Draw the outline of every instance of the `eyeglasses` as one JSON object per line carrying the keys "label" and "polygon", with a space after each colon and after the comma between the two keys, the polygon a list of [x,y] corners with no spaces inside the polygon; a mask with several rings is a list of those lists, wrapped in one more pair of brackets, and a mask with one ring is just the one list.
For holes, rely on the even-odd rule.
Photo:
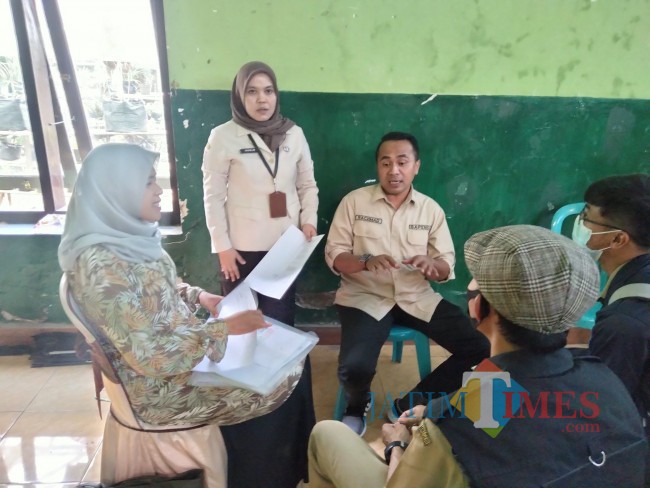
{"label": "eyeglasses", "polygon": [[578,217],[578,219],[584,222],[588,222],[592,224],[612,229],[620,231],[628,232],[623,229],[619,227],[608,224],[603,223],[594,221],[590,219],[586,218],[586,214],[587,210],[585,206],[581,212]]}

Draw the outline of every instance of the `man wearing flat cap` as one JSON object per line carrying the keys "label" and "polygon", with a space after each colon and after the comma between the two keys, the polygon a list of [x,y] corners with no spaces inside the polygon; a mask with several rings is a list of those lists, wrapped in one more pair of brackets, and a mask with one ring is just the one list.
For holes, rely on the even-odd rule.
{"label": "man wearing flat cap", "polygon": [[403,414],[397,424],[385,424],[382,431],[386,461],[342,424],[332,421],[319,422],[312,432],[309,450],[310,487],[332,487],[519,487],[642,487],[647,444],[636,408],[621,381],[595,357],[575,358],[565,347],[567,330],[597,299],[599,281],[598,270],[592,258],[574,242],[539,226],[515,225],[474,234],[465,245],[465,260],[473,279],[468,292],[470,314],[491,344],[491,356],[463,377],[463,388]]}

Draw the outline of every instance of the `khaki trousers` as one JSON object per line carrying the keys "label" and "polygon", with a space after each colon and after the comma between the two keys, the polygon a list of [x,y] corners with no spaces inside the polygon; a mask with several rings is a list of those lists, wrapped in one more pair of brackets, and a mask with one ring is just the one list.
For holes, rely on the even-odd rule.
{"label": "khaki trousers", "polygon": [[377,488],[385,486],[388,470],[388,466],[365,441],[346,426],[338,421],[326,420],[316,424],[310,437],[308,452],[309,466],[309,488]]}

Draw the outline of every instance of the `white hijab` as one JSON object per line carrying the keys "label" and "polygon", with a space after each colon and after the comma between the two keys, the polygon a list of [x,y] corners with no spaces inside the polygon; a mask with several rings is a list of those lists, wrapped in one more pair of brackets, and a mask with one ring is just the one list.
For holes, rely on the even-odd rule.
{"label": "white hijab", "polygon": [[58,250],[59,264],[63,271],[71,271],[79,255],[89,246],[102,244],[124,260],[136,263],[156,260],[161,258],[163,254],[158,224],[144,221],[139,217],[147,181],[159,154],[136,145],[112,143],[99,146],[91,151],[87,156],[78,175],[68,208],[64,230]]}

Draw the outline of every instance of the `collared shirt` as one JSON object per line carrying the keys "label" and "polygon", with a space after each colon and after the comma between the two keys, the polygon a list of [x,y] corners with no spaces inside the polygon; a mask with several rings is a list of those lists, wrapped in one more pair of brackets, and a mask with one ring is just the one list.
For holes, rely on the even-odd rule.
{"label": "collared shirt", "polygon": [[[454,277],[455,254],[453,244],[443,210],[434,200],[413,189],[405,202],[396,210],[388,201],[382,187],[378,184],[355,190],[344,197],[337,209],[330,228],[325,249],[326,262],[335,273],[334,262],[337,256],[343,253],[380,255],[384,254],[392,256],[398,263],[405,259],[420,255],[443,259],[450,267],[449,280]],[[396,304],[406,312],[423,321],[429,321],[442,297],[432,289],[429,283],[420,271],[401,265],[399,269],[377,273],[366,271],[350,274],[341,274],[341,283],[336,295],[335,303],[345,306],[358,308],[380,321]]]}
{"label": "collared shirt", "polygon": [[462,467],[458,462],[447,439],[438,427],[430,419],[426,418],[418,426],[412,429],[413,437],[393,474],[386,484],[386,488],[400,487],[427,488],[466,488],[470,487],[469,480],[465,474]]}
{"label": "collared shirt", "polygon": [[[603,288],[601,292],[599,297],[600,299],[604,299],[607,295],[609,288],[609,287],[617,273],[628,263],[626,262],[617,267],[608,277],[604,287]],[[601,273],[601,280],[602,278],[602,271]]]}
{"label": "collared shirt", "polygon": [[[232,248],[243,251],[268,251],[292,223],[299,228],[306,224],[317,225],[318,193],[310,150],[302,129],[296,125],[288,130],[278,152],[279,162],[275,160],[277,154],[272,152],[258,134],[240,126],[232,120],[213,129],[205,147],[202,166],[206,222],[210,235],[213,252],[220,252]],[[275,218],[270,217],[269,194],[277,190],[286,194],[287,217]],[[249,136],[254,140],[272,172],[278,171],[274,179],[266,169]]]}

